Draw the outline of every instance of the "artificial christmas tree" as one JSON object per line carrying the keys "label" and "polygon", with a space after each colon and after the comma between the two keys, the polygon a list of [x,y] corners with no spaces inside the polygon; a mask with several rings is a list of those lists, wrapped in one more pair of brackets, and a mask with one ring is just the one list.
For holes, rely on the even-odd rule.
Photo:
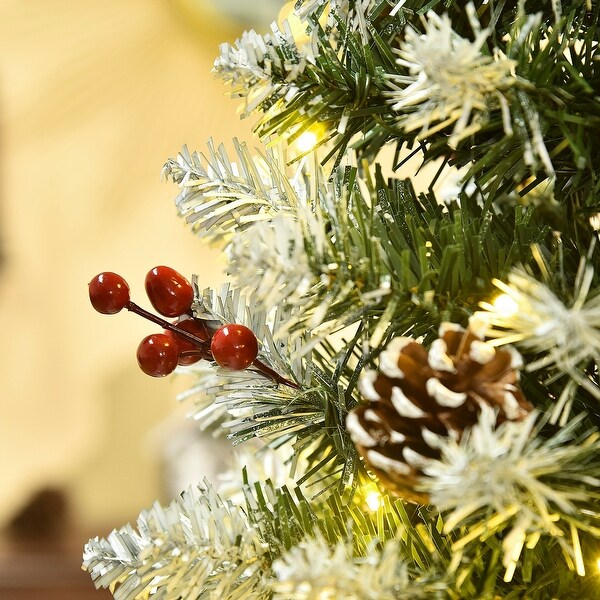
{"label": "artificial christmas tree", "polygon": [[[221,430],[237,446],[257,437],[265,446],[242,455],[238,484],[201,481],[166,508],[157,505],[141,514],[136,529],[129,525],[85,546],[84,565],[98,587],[110,587],[118,600],[141,598],[317,599],[374,600],[413,598],[600,598],[600,380],[600,283],[598,259],[600,139],[599,4],[590,0],[464,3],[414,0],[297,0],[294,15],[264,35],[247,31],[234,46],[223,44],[214,69],[243,101],[243,115],[258,115],[257,132],[267,146],[254,152],[235,143],[235,160],[210,141],[206,154],[184,150],[165,165],[164,174],[181,187],[175,204],[194,232],[224,249],[232,282],[219,290],[203,289],[200,276],[187,279],[166,266],[148,273],[146,290],[155,309],[172,323],[131,302],[126,282],[113,273],[102,273],[90,283],[90,299],[99,313],[116,314],[126,307],[164,328],[137,352],[142,370],[159,377],[178,369],[196,378],[185,400],[194,402],[193,416],[206,427]],[[429,177],[422,191],[416,191],[412,176]],[[279,460],[288,466],[282,481]],[[408,178],[405,170],[420,161]]]}

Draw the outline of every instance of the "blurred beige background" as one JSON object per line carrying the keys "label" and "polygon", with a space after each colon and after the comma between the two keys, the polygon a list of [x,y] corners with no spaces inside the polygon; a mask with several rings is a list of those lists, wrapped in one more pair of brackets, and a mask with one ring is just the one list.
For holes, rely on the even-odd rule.
{"label": "blurred beige background", "polygon": [[[133,299],[148,307],[143,287],[144,274],[155,265],[168,264],[188,276],[196,272],[206,285],[216,285],[223,279],[220,255],[193,237],[177,216],[173,203],[177,187],[160,181],[161,165],[185,143],[192,149],[203,149],[208,137],[227,142],[234,136],[251,141],[251,121],[239,121],[235,102],[225,98],[225,87],[209,73],[220,42],[232,40],[253,24],[229,21],[225,15],[236,7],[234,0],[176,0],[0,0],[0,232],[4,262],[0,275],[0,312],[2,339],[0,370],[0,523],[5,522],[34,491],[45,484],[65,487],[80,522],[120,525],[163,494],[160,467],[160,444],[185,411],[174,400],[186,382],[170,378],[155,381],[138,371],[134,353],[140,339],[156,328],[129,313],[108,317],[94,313],[87,299],[87,283],[98,271],[111,270],[121,273],[130,283]],[[261,29],[268,28],[267,12],[277,15],[276,0],[265,0],[264,7],[253,1]]]}

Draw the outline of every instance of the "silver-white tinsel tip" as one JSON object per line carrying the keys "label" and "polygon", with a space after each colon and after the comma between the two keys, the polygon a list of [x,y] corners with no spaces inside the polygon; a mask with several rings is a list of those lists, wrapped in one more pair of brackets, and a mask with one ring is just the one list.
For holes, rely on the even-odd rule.
{"label": "silver-white tinsel tip", "polygon": [[241,509],[223,501],[206,481],[204,486],[191,488],[165,508],[158,503],[140,514],[136,529],[129,525],[114,531],[105,539],[92,539],[85,547],[82,566],[90,573],[97,588],[114,588],[113,594],[116,600],[132,600],[151,597],[166,599],[185,598],[198,598],[208,590],[219,591],[218,597],[242,600],[258,597],[250,594],[261,582],[267,548]]}
{"label": "silver-white tinsel tip", "polygon": [[245,486],[261,482],[270,481],[277,490],[285,486],[289,489],[295,489],[297,485],[292,473],[292,463],[295,464],[295,470],[301,474],[307,472],[306,461],[299,459],[293,463],[293,451],[288,445],[277,448],[270,447],[260,440],[253,440],[246,443],[234,450],[228,469],[219,475],[216,483],[216,487],[220,495],[234,504],[240,506],[244,505],[246,497],[244,493]]}
{"label": "silver-white tinsel tip", "polygon": [[[483,54],[481,50],[489,35],[489,30],[476,28],[474,41],[463,38],[454,31],[448,15],[438,15],[431,10],[423,19],[424,33],[420,33],[411,27],[407,27],[399,49],[397,63],[408,71],[406,75],[390,76],[389,83],[388,101],[393,109],[399,113],[398,122],[407,131],[417,131],[420,139],[452,126],[449,144],[453,148],[464,138],[478,131],[485,122],[487,112],[494,106],[502,108],[504,128],[507,135],[512,133],[507,101],[503,93],[517,81],[512,72],[515,62],[498,53],[493,56]],[[472,23],[477,24],[473,6],[468,4],[467,10],[470,14]]]}
{"label": "silver-white tinsel tip", "polygon": [[311,270],[304,244],[305,229],[297,215],[282,212],[271,219],[258,222],[244,231],[236,234],[227,249],[228,271],[233,280],[238,286],[263,303],[268,310],[284,301],[297,306],[316,279]]}
{"label": "silver-white tinsel tip", "polygon": [[402,550],[396,541],[390,541],[380,549],[372,545],[365,556],[355,556],[350,543],[341,540],[331,547],[321,535],[308,537],[292,548],[273,564],[274,579],[269,585],[274,593],[273,600],[402,600],[428,598],[441,598],[443,584],[421,584],[410,580],[407,568],[402,559]]}
{"label": "silver-white tinsel tip", "polygon": [[[374,9],[379,8],[382,4],[381,0],[300,0],[296,3],[295,12],[299,18],[304,19],[316,13],[326,16],[326,27],[336,28],[336,19],[340,19],[350,31],[358,31],[363,39],[367,40],[370,36],[367,25],[368,17]],[[405,4],[406,0],[387,0],[387,4],[391,7],[390,16],[395,16]]]}
{"label": "silver-white tinsel tip", "polygon": [[226,43],[220,44],[220,55],[215,59],[213,71],[232,86],[232,96],[246,97],[245,114],[251,113],[263,100],[283,86],[285,90],[290,91],[289,85],[302,73],[310,61],[314,61],[315,53],[315,44],[298,45],[291,29],[287,23],[283,23],[281,27],[274,22],[271,26],[271,32],[264,35],[258,34],[255,30],[246,31],[232,44]]}
{"label": "silver-white tinsel tip", "polygon": [[487,337],[494,338],[491,343],[495,345],[515,344],[524,352],[538,354],[539,358],[527,363],[526,370],[546,369],[569,375],[575,383],[582,386],[600,400],[600,386],[583,372],[591,360],[600,365],[600,290],[590,291],[594,273],[592,266],[582,259],[570,302],[565,303],[543,282],[536,279],[522,269],[515,269],[508,275],[507,282],[493,280],[501,293],[493,301],[480,304],[483,310],[475,313],[471,319],[471,326]]}
{"label": "silver-white tinsel tip", "polygon": [[[425,476],[421,481],[422,490],[430,496],[431,504],[445,514],[445,531],[449,532],[460,526],[468,526],[468,532],[454,544],[457,555],[469,542],[503,531],[503,563],[506,568],[505,581],[512,578],[524,548],[534,548],[541,536],[552,536],[581,575],[584,571],[578,531],[591,529],[580,506],[593,502],[592,496],[600,481],[584,464],[600,447],[597,434],[592,433],[583,441],[574,439],[573,427],[563,429],[548,440],[537,435],[537,413],[532,413],[523,421],[496,424],[497,416],[492,407],[482,406],[478,422],[459,439],[449,436],[431,436],[431,443],[435,442],[440,451],[440,459],[424,458],[418,463]],[[598,534],[597,526],[591,528]]]}
{"label": "silver-white tinsel tip", "polygon": [[170,178],[180,186],[180,192],[175,201],[179,213],[197,234],[211,242],[227,243],[235,233],[272,216],[280,211],[290,210],[290,203],[296,201],[296,192],[302,194],[302,185],[292,186],[285,170],[285,154],[268,150],[263,154],[251,154],[245,143],[233,140],[234,160],[222,144],[217,145],[210,139],[205,153],[191,152],[185,146],[175,159],[169,159],[163,169],[163,177]]}

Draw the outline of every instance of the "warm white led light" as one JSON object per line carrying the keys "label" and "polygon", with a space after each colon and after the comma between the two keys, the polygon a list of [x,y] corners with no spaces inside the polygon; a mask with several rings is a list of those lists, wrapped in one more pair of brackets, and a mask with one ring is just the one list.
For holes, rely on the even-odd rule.
{"label": "warm white led light", "polygon": [[316,145],[318,141],[318,137],[314,132],[310,131],[305,131],[295,140],[295,144],[298,150],[303,153],[308,152],[313,149]]}
{"label": "warm white led light", "polygon": [[517,303],[510,295],[506,294],[502,294],[495,298],[492,304],[499,315],[506,318],[513,316],[518,312],[519,308]]}
{"label": "warm white led light", "polygon": [[372,490],[367,493],[365,497],[365,501],[369,509],[374,512],[378,510],[382,505],[382,497],[380,493],[376,490]]}

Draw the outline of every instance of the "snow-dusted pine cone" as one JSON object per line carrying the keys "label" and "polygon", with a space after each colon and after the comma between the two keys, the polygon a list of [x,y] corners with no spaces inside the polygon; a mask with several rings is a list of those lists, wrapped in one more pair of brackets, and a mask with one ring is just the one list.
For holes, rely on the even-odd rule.
{"label": "snow-dusted pine cone", "polygon": [[439,338],[432,343],[429,350],[411,338],[401,337],[393,339],[380,356],[379,371],[366,371],[360,381],[360,391],[367,402],[350,412],[347,419],[347,428],[354,443],[372,471],[389,490],[399,496],[425,503],[428,497],[419,492],[419,479],[425,476],[418,467],[422,457],[439,458],[439,451],[435,443],[439,436],[461,436],[462,432],[477,422],[481,405],[489,405],[497,409],[497,424],[507,420],[514,421],[523,419],[533,408],[523,395],[518,385],[518,369],[523,365],[520,355],[511,348],[496,349],[470,332],[450,322],[440,326]]}

